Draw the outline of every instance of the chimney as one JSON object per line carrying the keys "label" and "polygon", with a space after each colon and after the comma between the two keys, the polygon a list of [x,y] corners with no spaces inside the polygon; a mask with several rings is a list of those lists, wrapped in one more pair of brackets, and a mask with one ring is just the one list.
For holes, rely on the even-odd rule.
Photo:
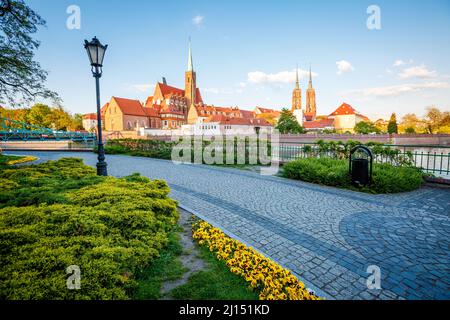
{"label": "chimney", "polygon": [[163,84],[166,85],[167,85],[167,82],[165,77],[162,77]]}

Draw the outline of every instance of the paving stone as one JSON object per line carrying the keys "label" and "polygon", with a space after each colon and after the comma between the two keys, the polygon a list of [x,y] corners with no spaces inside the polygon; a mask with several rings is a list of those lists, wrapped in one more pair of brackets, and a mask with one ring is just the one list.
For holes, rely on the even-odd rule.
{"label": "paving stone", "polygon": [[[201,217],[282,264],[311,283],[316,291],[337,299],[449,299],[450,266],[450,190],[425,187],[412,192],[393,195],[371,195],[268,176],[262,176],[254,172],[201,165],[175,165],[171,161],[114,155],[106,155],[109,175],[124,176],[137,172],[152,179],[165,179],[171,188],[171,196]],[[97,159],[94,153],[26,152],[14,151],[14,154],[26,154],[38,156],[40,162],[65,157],[83,158],[86,164],[95,166]],[[366,268],[371,265],[380,267],[382,291],[375,294],[367,291],[366,280],[370,275]]]}

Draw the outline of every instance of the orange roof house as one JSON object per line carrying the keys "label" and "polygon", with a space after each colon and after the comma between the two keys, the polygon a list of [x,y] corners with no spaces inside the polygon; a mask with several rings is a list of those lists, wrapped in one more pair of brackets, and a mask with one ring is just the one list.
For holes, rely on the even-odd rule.
{"label": "orange roof house", "polygon": [[104,112],[105,116],[105,129],[108,131],[125,131],[136,130],[139,128],[157,128],[161,126],[159,114],[154,110],[144,107],[139,100],[129,99],[116,97],[112,97],[109,103],[107,104]]}
{"label": "orange roof house", "polygon": [[327,119],[322,119],[310,121],[307,121],[303,122],[303,126],[306,130],[311,131],[334,130],[334,119],[330,118],[325,118]]}
{"label": "orange roof house", "polygon": [[337,131],[343,131],[354,132],[354,128],[356,124],[362,121],[370,121],[369,118],[356,111],[352,106],[346,103],[341,104],[334,112],[329,115],[329,118],[334,119],[334,126]]}

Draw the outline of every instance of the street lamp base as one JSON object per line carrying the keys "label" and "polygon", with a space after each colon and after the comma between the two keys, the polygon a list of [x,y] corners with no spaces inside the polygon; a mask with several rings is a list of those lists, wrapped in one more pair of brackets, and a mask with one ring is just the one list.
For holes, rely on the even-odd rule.
{"label": "street lamp base", "polygon": [[97,175],[102,176],[107,176],[107,163],[103,161],[102,162],[98,162],[96,166],[97,166]]}

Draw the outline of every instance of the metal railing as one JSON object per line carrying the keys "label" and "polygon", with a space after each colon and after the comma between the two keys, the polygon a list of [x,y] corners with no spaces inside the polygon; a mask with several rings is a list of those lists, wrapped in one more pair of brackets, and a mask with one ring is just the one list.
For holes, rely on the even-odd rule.
{"label": "metal railing", "polygon": [[60,131],[42,127],[11,119],[0,117],[0,141],[37,141],[57,140],[55,141],[64,140],[70,140],[76,142],[90,142],[96,140],[96,133],[80,132]]}
{"label": "metal railing", "polygon": [[[390,149],[392,152],[374,154],[374,163],[388,163],[395,166],[410,165],[420,168],[425,172],[440,176],[450,176],[450,146],[420,145],[383,145],[386,149]],[[279,148],[279,157],[281,162],[287,162],[299,159],[316,157],[345,158],[343,151],[323,151],[317,143],[290,143],[280,143]]]}

